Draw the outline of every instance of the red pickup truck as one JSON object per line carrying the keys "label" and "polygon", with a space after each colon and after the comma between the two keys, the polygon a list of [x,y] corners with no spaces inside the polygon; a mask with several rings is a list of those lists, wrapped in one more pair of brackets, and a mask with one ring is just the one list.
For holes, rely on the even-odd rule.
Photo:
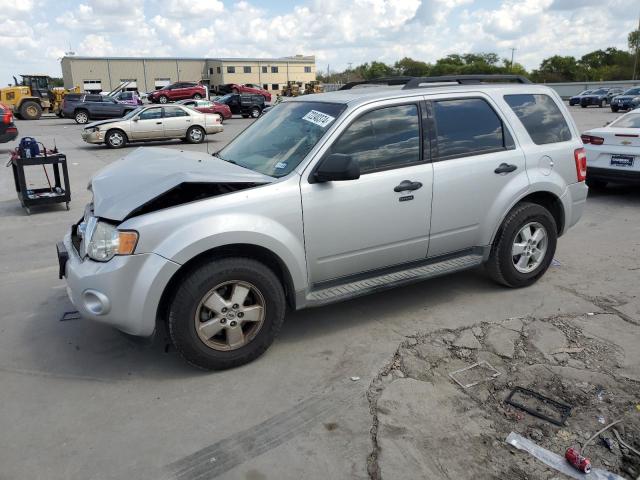
{"label": "red pickup truck", "polygon": [[192,82],[177,82],[152,92],[148,94],[148,100],[154,103],[158,103],[165,104],[169,102],[174,101],[192,98],[195,99],[207,98],[207,91],[206,87],[198,83]]}
{"label": "red pickup truck", "polygon": [[254,84],[225,84],[218,87],[218,91],[222,94],[236,93],[249,94],[258,94],[264,97],[266,102],[271,102],[272,95],[266,90],[259,86]]}

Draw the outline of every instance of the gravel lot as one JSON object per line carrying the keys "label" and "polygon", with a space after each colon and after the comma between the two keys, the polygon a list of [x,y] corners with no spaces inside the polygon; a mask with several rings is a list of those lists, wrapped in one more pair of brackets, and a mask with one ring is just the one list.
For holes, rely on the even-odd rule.
{"label": "gravel lot", "polygon": [[[437,334],[459,333],[467,327],[481,328],[483,347],[491,351],[489,331],[511,318],[551,323],[564,330],[571,345],[583,338],[570,336],[572,329],[610,347],[614,353],[587,367],[613,379],[622,392],[625,382],[640,382],[640,352],[638,348],[640,245],[640,189],[618,186],[591,194],[582,221],[559,240],[556,265],[534,287],[509,291],[490,282],[481,271],[471,271],[331,306],[299,312],[288,317],[278,340],[260,360],[239,369],[208,374],[189,367],[159,339],[151,344],[126,337],[108,327],[82,320],[60,321],[62,313],[73,309],[66,296],[64,282],[58,279],[54,244],[81,215],[89,196],[85,188],[92,174],[137,146],[118,151],[85,144],[79,136],[80,127],[70,120],[50,118],[34,122],[17,121],[20,136],[33,136],[50,146],[54,143],[68,156],[72,187],[71,212],[59,207],[36,210],[28,217],[16,199],[10,168],[0,176],[0,224],[5,233],[0,242],[0,479],[239,479],[284,479],[371,478],[382,472],[386,478],[436,478],[457,472],[443,464],[436,471],[420,469],[439,461],[424,450],[439,443],[439,433],[449,429],[450,412],[437,413],[447,402],[429,404],[424,385],[431,385],[402,362],[403,355],[425,361],[414,349]],[[161,143],[165,147],[214,152],[245,127],[250,120],[235,119],[225,122],[225,133],[211,136],[204,145],[186,145],[176,141]],[[570,108],[582,132],[618,117],[607,109]],[[394,409],[406,416],[410,401],[424,409],[425,427],[398,431],[404,417],[393,417]],[[544,338],[530,357],[565,368],[573,358],[546,358]],[[589,409],[574,409],[583,431],[600,427]],[[513,356],[516,374],[527,366],[526,357]],[[509,373],[512,361],[500,355],[500,366]],[[551,472],[540,469],[532,478],[551,478]],[[512,340],[516,352],[521,345],[517,337]],[[508,449],[496,440],[494,450]],[[527,456],[520,453],[512,459],[519,462]],[[557,430],[542,430],[544,435],[555,435]],[[607,404],[601,414],[610,419]],[[488,478],[481,471],[472,478]],[[502,424],[492,427],[502,435]],[[505,478],[519,478],[512,471]]]}

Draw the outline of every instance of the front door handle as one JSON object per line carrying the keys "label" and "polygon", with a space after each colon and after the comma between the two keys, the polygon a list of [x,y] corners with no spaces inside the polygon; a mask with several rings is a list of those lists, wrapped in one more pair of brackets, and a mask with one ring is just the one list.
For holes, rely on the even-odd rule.
{"label": "front door handle", "polygon": [[502,163],[493,171],[497,174],[504,174],[512,172],[516,170],[517,166],[512,164]]}
{"label": "front door handle", "polygon": [[163,123],[161,122],[156,122],[157,125],[161,125]]}
{"label": "front door handle", "polygon": [[394,190],[396,192],[408,191],[412,190],[416,190],[420,189],[423,185],[419,182],[413,182],[409,180],[403,180],[400,184],[395,187]]}

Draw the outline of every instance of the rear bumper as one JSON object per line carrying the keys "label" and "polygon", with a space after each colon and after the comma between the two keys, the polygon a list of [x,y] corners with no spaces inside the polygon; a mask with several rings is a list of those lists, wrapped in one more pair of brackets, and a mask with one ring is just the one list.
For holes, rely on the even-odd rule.
{"label": "rear bumper", "polygon": [[3,132],[5,133],[0,134],[0,143],[6,143],[12,141],[16,139],[18,135],[18,133],[17,128],[15,131]]}
{"label": "rear bumper", "polygon": [[567,189],[560,199],[563,205],[565,214],[565,223],[563,231],[560,233],[564,234],[566,231],[577,223],[583,214],[586,203],[588,191],[588,188],[584,182],[579,182],[567,186]]}
{"label": "rear bumper", "polygon": [[206,127],[206,133],[209,134],[213,134],[222,132],[224,129],[225,128],[221,125],[212,125]]}
{"label": "rear bumper", "polygon": [[640,170],[630,170],[614,169],[591,167],[587,167],[587,178],[590,179],[599,180],[608,182],[630,184],[640,184]]}

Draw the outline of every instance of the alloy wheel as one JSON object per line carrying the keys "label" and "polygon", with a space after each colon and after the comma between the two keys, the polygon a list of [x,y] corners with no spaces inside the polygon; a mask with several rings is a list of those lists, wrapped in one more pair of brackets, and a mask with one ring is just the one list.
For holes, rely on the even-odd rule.
{"label": "alloy wheel", "polygon": [[544,226],[537,222],[531,222],[524,225],[516,235],[512,247],[512,258],[513,264],[516,270],[521,273],[529,273],[537,269],[544,260],[548,244],[548,235]]}
{"label": "alloy wheel", "polygon": [[227,351],[239,349],[252,341],[261,329],[265,319],[265,301],[261,292],[252,284],[246,281],[232,280],[220,284],[205,294],[196,309],[194,320],[197,334],[200,340],[208,347],[220,351]]}
{"label": "alloy wheel", "polygon": [[194,128],[190,131],[189,136],[191,141],[195,143],[199,143],[203,138],[203,134],[201,130],[198,128]]}

